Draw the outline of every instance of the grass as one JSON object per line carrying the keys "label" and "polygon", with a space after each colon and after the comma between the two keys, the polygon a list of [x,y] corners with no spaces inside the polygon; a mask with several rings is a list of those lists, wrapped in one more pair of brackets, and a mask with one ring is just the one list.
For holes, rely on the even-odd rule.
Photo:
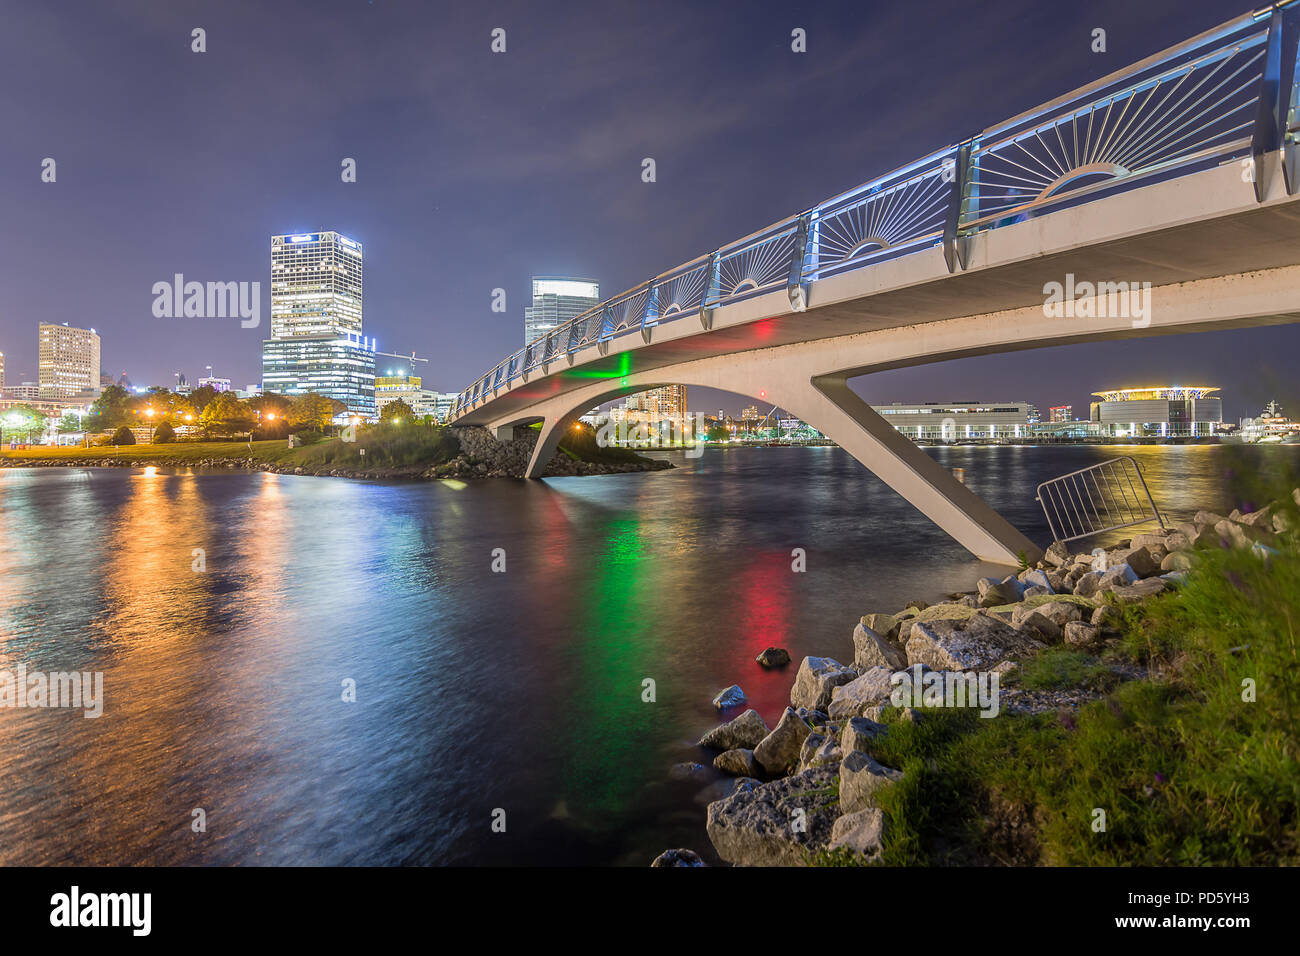
{"label": "grass", "polygon": [[[880,793],[879,802],[886,815],[885,865],[1297,865],[1300,859],[1300,554],[1292,542],[1267,562],[1243,550],[1206,551],[1184,588],[1123,610],[1120,642],[1100,657],[1058,646],[1022,662],[1018,685],[1038,689],[1085,686],[1108,692],[1105,697],[1068,712],[982,719],[969,710],[926,710],[918,723],[895,723],[872,756],[904,771],[904,780]],[[1121,682],[1111,665],[1120,662],[1145,678]],[[821,865],[849,865],[854,859],[846,854],[822,854]],[[1105,813],[1105,830],[1094,829],[1098,809]]]}

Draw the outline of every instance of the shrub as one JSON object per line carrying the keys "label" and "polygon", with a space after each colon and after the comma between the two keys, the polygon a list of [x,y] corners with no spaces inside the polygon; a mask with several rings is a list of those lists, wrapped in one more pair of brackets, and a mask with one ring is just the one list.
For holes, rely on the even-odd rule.
{"label": "shrub", "polygon": [[176,434],[172,426],[166,422],[162,422],[155,430],[153,436],[153,442],[156,444],[170,443],[175,440]]}
{"label": "shrub", "polygon": [[136,444],[135,436],[127,426],[123,425],[118,427],[110,440],[110,444],[117,446],[130,445]]}

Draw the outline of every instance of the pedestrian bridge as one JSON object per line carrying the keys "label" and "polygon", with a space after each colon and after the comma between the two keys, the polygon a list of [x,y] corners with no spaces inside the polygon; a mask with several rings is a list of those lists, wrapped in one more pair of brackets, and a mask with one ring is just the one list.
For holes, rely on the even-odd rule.
{"label": "pedestrian bridge", "polygon": [[527,474],[540,474],[565,431],[588,409],[624,395],[666,384],[706,386],[756,397],[789,410],[845,449],[979,558],[1006,564],[1041,550],[875,412],[846,383],[856,375],[977,355],[1100,340],[1291,322],[1300,317],[1300,121],[1296,65],[1300,0],[1248,14],[677,267],[606,301],[515,352],[459,394],[453,423],[483,425],[504,434],[518,424],[544,423]]}

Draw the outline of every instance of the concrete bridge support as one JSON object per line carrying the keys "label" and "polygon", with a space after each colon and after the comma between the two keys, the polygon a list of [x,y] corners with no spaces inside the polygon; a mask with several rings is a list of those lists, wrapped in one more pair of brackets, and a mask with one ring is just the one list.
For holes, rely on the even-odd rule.
{"label": "concrete bridge support", "polygon": [[[997,564],[1016,565],[1022,552],[1035,561],[1042,551],[921,449],[895,429],[849,388],[845,374],[812,377],[803,363],[764,350],[691,363],[674,369],[672,382],[707,386],[749,395],[765,394],[765,400],[790,411],[839,445],[977,557]],[[667,383],[649,372],[625,378],[626,384],[612,389],[604,382],[558,396],[530,409],[532,421],[541,416],[543,423],[526,475],[538,478],[554,454],[561,439],[587,409],[620,396]],[[494,424],[498,432],[528,418]]]}

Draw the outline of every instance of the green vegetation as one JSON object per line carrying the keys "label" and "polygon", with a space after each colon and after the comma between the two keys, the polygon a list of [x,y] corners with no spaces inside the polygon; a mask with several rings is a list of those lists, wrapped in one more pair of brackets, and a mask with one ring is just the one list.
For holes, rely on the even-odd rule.
{"label": "green vegetation", "polygon": [[117,446],[136,445],[136,439],[128,426],[122,425],[116,429],[109,442],[112,445]]}
{"label": "green vegetation", "polygon": [[603,464],[626,464],[644,462],[646,459],[631,448],[611,446],[602,446],[597,443],[597,431],[586,423],[580,422],[571,427],[559,444],[560,451],[575,460]]}
{"label": "green vegetation", "polygon": [[[1300,558],[1294,537],[1280,536],[1276,553],[1266,558],[1245,548],[1204,552],[1183,588],[1124,610],[1118,622],[1122,636],[1099,655],[1057,646],[1024,661],[1015,682],[1028,689],[1083,687],[1106,694],[1074,711],[982,719],[972,710],[925,709],[916,723],[895,720],[872,756],[905,772],[904,780],[879,794],[888,830],[882,862],[887,865],[1296,865],[1300,857]],[[820,865],[852,865],[851,855],[822,853],[815,860]],[[1284,503],[1294,529],[1298,511],[1289,496]],[[1105,830],[1096,829],[1097,809],[1105,812]],[[1122,672],[1144,674],[1141,679],[1121,680]]]}

